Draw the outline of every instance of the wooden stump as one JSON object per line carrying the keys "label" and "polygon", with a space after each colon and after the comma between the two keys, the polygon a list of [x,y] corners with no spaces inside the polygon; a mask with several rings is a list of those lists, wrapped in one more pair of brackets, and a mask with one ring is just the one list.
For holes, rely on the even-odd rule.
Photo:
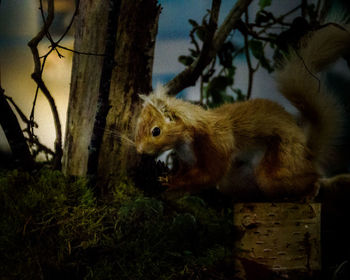
{"label": "wooden stump", "polygon": [[237,228],[239,233],[236,240],[236,264],[235,271],[237,279],[246,279],[250,280],[257,279],[261,280],[268,279],[318,279],[321,269],[320,234],[320,218],[321,206],[317,203],[306,204],[294,203],[239,203],[234,205],[234,223]]}

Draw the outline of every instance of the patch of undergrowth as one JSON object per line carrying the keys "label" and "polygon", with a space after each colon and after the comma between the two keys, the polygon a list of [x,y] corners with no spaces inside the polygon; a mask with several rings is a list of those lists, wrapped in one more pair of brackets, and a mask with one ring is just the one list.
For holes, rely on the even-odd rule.
{"label": "patch of undergrowth", "polygon": [[210,208],[204,200],[195,196],[188,196],[172,201],[167,201],[145,196],[126,181],[115,187],[113,198],[106,201],[97,201],[84,178],[67,178],[59,172],[44,169],[35,173],[28,173],[16,171],[0,171],[0,279],[230,279],[229,274],[232,269],[224,270],[232,255],[233,229],[231,213],[228,209],[221,210]]}

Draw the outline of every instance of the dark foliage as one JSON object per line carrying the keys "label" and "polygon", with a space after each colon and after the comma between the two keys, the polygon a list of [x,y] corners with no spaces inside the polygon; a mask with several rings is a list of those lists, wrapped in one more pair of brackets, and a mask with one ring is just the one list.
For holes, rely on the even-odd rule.
{"label": "dark foliage", "polygon": [[231,279],[234,232],[230,208],[212,209],[202,198],[194,196],[186,196],[173,201],[166,201],[145,196],[126,181],[116,187],[112,198],[107,201],[97,201],[85,180],[78,178],[67,178],[57,171],[41,170],[34,174],[16,171],[2,171],[0,177],[0,272],[0,279],[199,279]]}

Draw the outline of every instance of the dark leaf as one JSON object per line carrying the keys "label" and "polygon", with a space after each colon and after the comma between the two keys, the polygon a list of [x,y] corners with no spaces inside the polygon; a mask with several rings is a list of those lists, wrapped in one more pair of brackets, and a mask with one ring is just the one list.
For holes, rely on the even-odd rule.
{"label": "dark leaf", "polygon": [[274,18],[272,13],[262,10],[261,10],[257,12],[255,20],[256,24],[261,25],[262,23],[266,23],[273,19]]}
{"label": "dark leaf", "polygon": [[258,59],[260,59],[263,55],[264,57],[264,50],[263,43],[260,41],[256,40],[252,40],[249,42],[249,46],[254,57]]}
{"label": "dark leaf", "polygon": [[233,67],[228,68],[228,77],[232,78],[233,80],[236,71],[236,67],[235,66],[231,66]]}
{"label": "dark leaf", "polygon": [[264,51],[264,47],[262,42],[257,40],[252,40],[249,42],[249,46],[251,50],[254,57],[259,60],[260,63],[263,68],[267,69],[269,73],[273,71],[273,69],[270,64],[269,60],[265,57]]}
{"label": "dark leaf", "polygon": [[223,97],[224,102],[222,103],[233,103],[235,101],[233,96],[229,95],[225,93],[223,96]]}
{"label": "dark leaf", "polygon": [[302,17],[298,17],[293,20],[291,27],[287,30],[279,34],[276,38],[276,43],[279,48],[284,51],[288,51],[290,47],[297,48],[298,48],[298,44],[301,38],[310,31],[310,25],[306,19]]}
{"label": "dark leaf", "polygon": [[208,83],[210,78],[212,77],[215,72],[215,70],[213,69],[211,69],[202,75],[202,79],[204,83]]}
{"label": "dark leaf", "polygon": [[261,58],[260,61],[261,66],[264,68],[270,73],[274,71],[273,67],[270,64],[270,62],[265,56]]}
{"label": "dark leaf", "polygon": [[266,7],[270,6],[272,1],[273,0],[259,0],[259,3],[260,9],[264,9]]}
{"label": "dark leaf", "polygon": [[208,88],[209,86],[209,90],[225,90],[227,86],[231,84],[231,79],[230,79],[225,76],[216,76],[218,77],[214,77],[210,82]]}
{"label": "dark leaf", "polygon": [[236,95],[236,100],[239,101],[243,101],[245,100],[245,96],[242,92],[241,89],[235,89],[233,90]]}
{"label": "dark leaf", "polygon": [[190,24],[194,27],[198,27],[200,25],[195,21],[196,20],[190,19],[188,20]]}
{"label": "dark leaf", "polygon": [[224,103],[225,102],[227,102],[227,97],[226,90],[228,86],[232,85],[233,79],[229,77],[223,76],[217,76],[212,79],[209,83],[206,90],[207,97],[211,97],[212,104],[208,104],[212,106],[217,106]]}
{"label": "dark leaf", "polygon": [[227,41],[229,42],[225,42],[221,48],[218,53],[219,61],[222,66],[226,68],[228,68],[232,67],[233,55],[234,50],[235,52],[235,48],[231,41]]}
{"label": "dark leaf", "polygon": [[186,66],[188,66],[192,64],[194,60],[191,56],[187,56],[183,55],[179,57],[178,60],[181,63]]}

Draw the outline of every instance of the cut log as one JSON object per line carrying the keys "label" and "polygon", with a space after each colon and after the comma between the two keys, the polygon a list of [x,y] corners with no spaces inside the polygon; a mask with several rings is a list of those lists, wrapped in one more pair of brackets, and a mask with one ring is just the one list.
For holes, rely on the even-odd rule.
{"label": "cut log", "polygon": [[237,279],[257,279],[261,280],[268,279],[318,279],[321,269],[320,228],[320,222],[321,206],[317,203],[239,203],[234,205],[234,224],[239,232],[236,242],[235,262],[236,264],[235,271]]}

